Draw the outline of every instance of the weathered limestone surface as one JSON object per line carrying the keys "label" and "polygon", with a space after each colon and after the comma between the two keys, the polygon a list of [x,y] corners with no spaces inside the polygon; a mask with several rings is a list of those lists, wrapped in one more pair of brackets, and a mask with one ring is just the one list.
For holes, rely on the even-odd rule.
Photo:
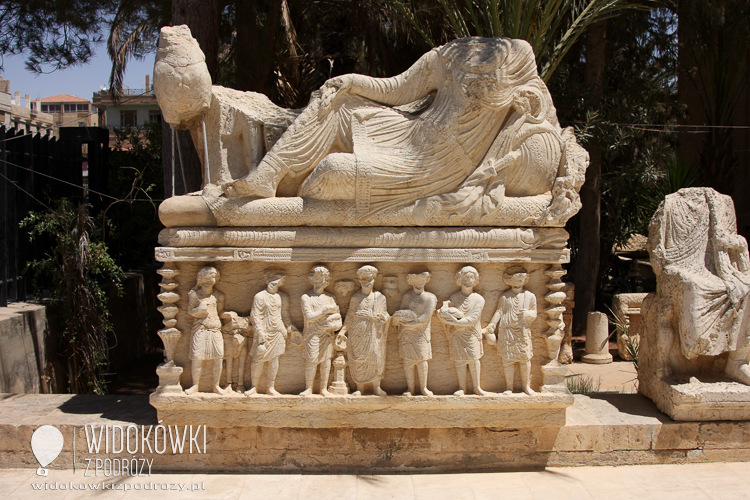
{"label": "weathered limestone surface", "polygon": [[[478,426],[490,419],[497,428],[559,425],[571,400],[557,355],[563,338],[564,264],[570,260],[564,223],[580,209],[579,195],[589,155],[577,144],[572,129],[560,127],[549,92],[537,72],[532,49],[525,41],[469,37],[429,51],[404,73],[388,79],[346,74],[327,81],[303,110],[283,110],[261,95],[212,86],[199,48],[186,27],[163,27],[155,68],[155,92],[168,124],[190,130],[204,164],[203,192],[166,199],[159,208],[164,225],[156,255],[163,267],[165,364],[158,368],[162,382],[151,400],[165,421],[188,422],[192,419],[228,426],[244,421],[249,425],[357,428]],[[510,286],[501,277],[510,269],[529,280],[521,288],[521,356],[512,356],[516,323],[500,325],[504,349],[491,348],[485,328]],[[244,365],[232,354],[223,370],[217,365],[219,332],[229,330],[230,312],[250,325],[227,342],[250,342]],[[214,269],[220,277],[201,300],[190,299],[202,285],[199,269]],[[199,306],[213,293],[224,308],[209,318],[211,334]],[[190,344],[204,337],[217,339],[216,347],[200,358]],[[261,276],[271,271],[284,274],[283,292],[273,289]],[[328,278],[310,291],[310,271],[325,266]],[[327,316],[337,319],[327,328],[310,328]],[[517,388],[527,394],[498,397]],[[478,401],[467,394],[487,395]]]}
{"label": "weathered limestone surface", "polygon": [[21,303],[12,303],[8,307],[0,308],[0,390],[8,392],[27,393],[42,393],[46,388],[42,386],[42,376],[46,375],[45,368],[47,361],[45,338],[47,331],[47,317],[44,305]]}
{"label": "weathered limestone surface", "polygon": [[[180,454],[136,453],[136,458],[153,459],[153,471],[212,472],[329,472],[345,471],[349,473],[429,471],[438,472],[470,472],[552,466],[628,465],[643,464],[750,461],[750,422],[725,421],[709,422],[676,422],[659,412],[650,400],[638,395],[610,395],[591,397],[577,395],[563,425],[556,427],[495,428],[490,421],[484,427],[402,428],[391,429],[345,428],[293,428],[243,426],[229,427],[207,427],[206,453]],[[85,469],[87,458],[132,458],[133,454],[88,453],[84,425],[157,426],[156,411],[143,396],[18,395],[1,394],[0,399],[0,468],[38,468],[29,443],[34,429],[44,424],[57,426],[64,437],[63,452],[48,468],[72,469],[74,434],[78,470]],[[202,450],[202,434],[199,441]]]}
{"label": "weathered limestone surface", "polygon": [[747,365],[750,354],[750,306],[747,299],[750,286],[750,262],[746,240],[737,234],[732,199],[707,188],[687,188],[668,196],[652,219],[649,237],[651,262],[657,276],[657,293],[648,295],[642,305],[643,327],[641,333],[639,374],[640,390],[654,401],[661,410],[678,420],[744,420],[750,418],[750,370]]}
{"label": "weathered limestone surface", "polygon": [[178,128],[189,128],[203,157],[205,188],[200,196],[175,197],[162,203],[159,215],[166,226],[368,226],[562,226],[580,207],[579,193],[589,156],[576,142],[572,129],[560,128],[550,94],[539,76],[531,47],[525,41],[474,37],[457,40],[429,52],[402,75],[381,79],[348,74],[331,79],[312,95],[309,105],[302,112],[283,110],[255,92],[240,93],[212,85],[201,51],[185,26],[163,28],[154,71],[155,92],[167,122]]}

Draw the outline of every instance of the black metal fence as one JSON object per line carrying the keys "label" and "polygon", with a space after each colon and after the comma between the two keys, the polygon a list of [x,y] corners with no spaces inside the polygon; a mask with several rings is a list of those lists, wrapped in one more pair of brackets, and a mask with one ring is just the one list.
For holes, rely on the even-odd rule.
{"label": "black metal fence", "polygon": [[[96,209],[104,202],[98,194],[106,192],[108,172],[108,130],[97,127],[65,127],[59,129],[60,138],[43,136],[0,126],[0,289],[0,307],[5,307],[9,301],[24,301],[29,290],[23,271],[29,258],[33,256],[34,250],[29,243],[25,232],[19,228],[19,223],[32,211],[42,210],[49,200],[64,197],[86,199]],[[88,162],[88,193],[84,185],[83,161]]]}

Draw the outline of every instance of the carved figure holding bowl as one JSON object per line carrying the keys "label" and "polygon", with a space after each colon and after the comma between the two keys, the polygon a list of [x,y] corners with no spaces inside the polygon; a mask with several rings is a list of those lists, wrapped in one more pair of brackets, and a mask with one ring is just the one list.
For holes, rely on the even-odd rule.
{"label": "carved figure holding bowl", "polygon": [[446,325],[446,332],[449,339],[450,356],[455,365],[460,389],[453,394],[461,397],[467,392],[466,379],[466,373],[467,367],[471,375],[474,391],[478,396],[487,394],[480,386],[481,371],[480,358],[484,355],[480,322],[485,300],[482,296],[474,292],[474,288],[479,282],[479,273],[473,266],[465,266],[458,271],[455,276],[456,284],[461,287],[460,291],[454,293],[449,301],[445,301],[437,313],[439,320]]}
{"label": "carved figure holding bowl", "polygon": [[347,337],[347,361],[351,376],[357,386],[357,390],[351,395],[358,396],[363,393],[367,384],[371,384],[375,395],[385,396],[386,392],[379,387],[385,368],[386,344],[388,330],[391,319],[387,311],[387,301],[385,296],[379,292],[372,290],[379,270],[373,266],[367,265],[357,269],[357,277],[360,283],[361,289],[352,296],[342,331]]}
{"label": "carved figure holding bowl", "polygon": [[305,359],[305,390],[299,395],[308,396],[312,394],[316,371],[320,370],[320,394],[324,396],[330,395],[327,388],[331,365],[335,332],[342,328],[342,319],[339,308],[333,296],[324,290],[330,283],[330,271],[325,266],[319,265],[313,267],[308,276],[313,288],[301,296],[301,306],[304,319],[303,338],[303,351]]}
{"label": "carved figure holding bowl", "polygon": [[279,366],[279,357],[286,351],[286,340],[291,332],[299,332],[291,323],[288,305],[288,296],[279,290],[285,280],[285,275],[282,271],[272,270],[266,272],[266,278],[267,288],[257,293],[253,300],[251,316],[255,330],[250,355],[252,359],[251,364],[251,376],[252,388],[245,392],[245,395],[252,395],[257,393],[257,388],[266,365],[268,366],[267,377],[267,394],[276,396],[281,394],[275,389],[275,382]]}
{"label": "carved figure holding bowl", "polygon": [[399,350],[406,376],[408,389],[403,396],[411,396],[417,394],[415,380],[415,371],[417,372],[419,384],[419,392],[426,396],[434,395],[427,387],[428,369],[428,360],[432,359],[431,338],[431,320],[437,306],[437,299],[435,295],[425,290],[425,285],[429,282],[431,277],[429,271],[418,274],[411,274],[407,275],[407,281],[413,288],[405,294],[401,302],[401,309],[395,312],[392,319],[393,324],[399,327]]}
{"label": "carved figure holding bowl", "polygon": [[537,303],[535,295],[522,287],[528,282],[528,275],[524,268],[517,267],[507,270],[503,275],[503,280],[510,288],[500,296],[497,309],[485,330],[489,345],[497,344],[497,351],[502,360],[506,383],[506,394],[513,393],[515,368],[518,364],[523,392],[530,395],[535,393],[530,386],[531,359],[533,355],[533,349],[530,325],[537,316]]}

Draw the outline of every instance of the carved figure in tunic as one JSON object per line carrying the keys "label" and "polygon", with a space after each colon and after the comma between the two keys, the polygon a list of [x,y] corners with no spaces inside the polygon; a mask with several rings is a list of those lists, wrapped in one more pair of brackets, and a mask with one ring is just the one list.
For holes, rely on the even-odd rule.
{"label": "carved figure in tunic", "polygon": [[537,316],[537,303],[535,295],[522,287],[528,282],[528,275],[524,268],[512,268],[504,273],[503,280],[510,288],[500,296],[497,309],[485,330],[486,335],[490,344],[497,343],[497,351],[502,360],[506,383],[506,393],[513,393],[515,365],[519,367],[522,389],[526,393],[530,395],[535,393],[530,386],[531,359],[533,355],[533,348],[530,325]]}
{"label": "carved figure in tunic", "polygon": [[303,352],[305,359],[305,379],[306,389],[299,395],[307,396],[312,394],[316,372],[320,369],[320,394],[324,396],[330,395],[327,388],[331,365],[335,332],[342,327],[342,320],[339,308],[333,296],[329,293],[325,292],[325,288],[330,284],[330,272],[324,265],[314,266],[307,277],[314,288],[302,295],[301,300],[302,313],[304,318],[303,341]]}
{"label": "carved figure in tunic", "polygon": [[385,296],[373,289],[378,270],[373,266],[366,265],[357,270],[357,277],[360,283],[361,289],[354,294],[351,299],[342,331],[347,335],[347,361],[351,376],[357,386],[357,391],[351,395],[358,396],[363,393],[367,384],[371,384],[375,395],[386,396],[385,391],[381,389],[380,384],[385,368],[386,343],[389,324],[391,319],[387,311],[387,301]]}
{"label": "carved figure in tunic", "polygon": [[286,276],[283,272],[273,270],[266,273],[267,288],[257,293],[253,300],[251,316],[255,331],[253,342],[250,352],[251,360],[251,376],[252,388],[244,393],[250,395],[257,394],[257,388],[266,365],[268,365],[267,378],[267,394],[275,396],[280,394],[275,388],[275,381],[279,366],[279,357],[285,352],[287,339],[290,333],[297,332],[290,320],[287,295],[279,290]]}
{"label": "carved figure in tunic", "polygon": [[403,396],[410,396],[416,394],[415,371],[418,375],[420,392],[428,397],[434,394],[427,388],[428,366],[428,360],[432,359],[431,338],[431,321],[437,305],[437,299],[435,295],[425,290],[425,285],[429,282],[431,277],[429,272],[424,272],[420,274],[411,274],[407,275],[407,281],[413,288],[404,295],[401,304],[401,309],[393,315],[392,322],[399,327],[400,343],[400,353],[407,380],[408,391]]}
{"label": "carved figure in tunic", "polygon": [[222,368],[222,360],[224,356],[224,347],[222,333],[222,322],[220,316],[223,312],[224,300],[224,294],[213,288],[221,277],[219,272],[215,267],[207,266],[199,270],[196,280],[196,285],[188,294],[189,301],[188,312],[193,318],[190,352],[189,356],[192,362],[192,377],[193,385],[184,392],[189,395],[199,392],[203,361],[213,361],[213,392],[220,394],[226,393],[219,386]]}
{"label": "carved figure in tunic", "polygon": [[681,352],[686,360],[694,360],[700,356],[716,356],[725,352],[730,353],[725,368],[726,375],[738,382],[750,385],[750,302],[750,261],[746,239],[737,234],[734,207],[732,199],[709,188],[686,188],[667,196],[651,221],[648,244],[652,266],[657,277],[657,293],[646,298],[643,309],[651,309],[650,315],[673,317]]}
{"label": "carved figure in tunic", "polygon": [[224,337],[224,358],[226,365],[226,374],[227,386],[224,390],[229,393],[232,393],[233,379],[234,363],[237,362],[238,366],[238,374],[237,381],[234,385],[235,390],[240,393],[245,392],[244,383],[245,364],[248,356],[248,344],[251,340],[253,328],[248,317],[241,317],[235,312],[225,312],[228,321],[223,325],[222,330]]}
{"label": "carved figure in tunic", "polygon": [[475,394],[481,395],[487,394],[480,386],[481,369],[480,358],[484,355],[482,340],[481,315],[485,302],[484,298],[473,290],[479,281],[479,273],[473,266],[465,266],[456,273],[456,283],[462,289],[452,295],[450,301],[446,301],[438,311],[438,319],[446,325],[446,333],[449,339],[450,356],[454,363],[457,373],[459,385],[459,390],[453,394],[460,397],[467,392],[466,380],[466,373],[467,367],[471,375]]}

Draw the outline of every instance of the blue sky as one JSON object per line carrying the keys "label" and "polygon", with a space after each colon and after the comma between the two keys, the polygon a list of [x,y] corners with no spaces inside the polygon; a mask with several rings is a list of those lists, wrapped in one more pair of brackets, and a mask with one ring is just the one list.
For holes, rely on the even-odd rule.
{"label": "blue sky", "polygon": [[[109,74],[111,69],[111,63],[107,55],[104,44],[100,44],[89,64],[69,68],[63,71],[56,71],[49,74],[35,75],[24,68],[25,59],[23,55],[11,56],[2,56],[3,70],[0,74],[3,78],[10,81],[10,89],[12,96],[18,90],[23,98],[27,93],[32,100],[60,94],[68,94],[91,100],[93,93],[99,90],[101,85],[108,85]],[[152,75],[155,52],[142,61],[130,60],[127,66],[124,82],[128,87],[136,89],[144,88],[146,75]]]}

